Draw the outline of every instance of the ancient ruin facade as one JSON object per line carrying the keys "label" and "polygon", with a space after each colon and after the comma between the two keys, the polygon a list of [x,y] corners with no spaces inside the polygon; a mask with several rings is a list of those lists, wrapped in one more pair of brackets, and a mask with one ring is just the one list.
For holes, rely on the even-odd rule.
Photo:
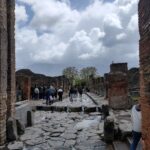
{"label": "ancient ruin facade", "polygon": [[6,141],[6,122],[9,117],[13,117],[15,112],[15,92],[16,94],[15,87],[15,39],[14,34],[15,14],[14,12],[15,8],[15,0],[1,0],[0,3],[0,145],[3,145]]}
{"label": "ancient ruin facade", "polygon": [[127,63],[117,63],[115,64],[115,63],[110,65],[110,73],[108,75],[108,94],[109,106],[114,109],[124,109],[128,108],[129,104],[128,97],[128,76],[127,74],[128,70]]}
{"label": "ancient ruin facade", "polygon": [[17,101],[26,100],[32,99],[31,98],[31,93],[30,95],[31,91],[31,78],[27,76],[23,76],[19,75],[21,76],[18,75],[16,79],[16,92],[17,96],[16,94],[17,98]]}
{"label": "ancient ruin facade", "polygon": [[[70,83],[68,79],[64,76],[51,77],[40,74],[33,73],[31,70],[27,69],[22,69],[16,72],[16,78],[17,94],[17,101],[23,100],[27,100],[31,99],[32,95],[30,90],[35,88],[35,86],[40,87],[50,87],[50,85],[52,85],[58,89],[59,87],[63,88],[64,92],[68,92],[70,85]],[[20,96],[20,90],[21,92],[21,99]]]}
{"label": "ancient ruin facade", "polygon": [[139,22],[140,40],[139,46],[140,48],[140,94],[141,98],[142,114],[142,135],[145,142],[145,149],[148,150],[150,149],[150,120],[149,116],[150,110],[150,1],[148,0],[140,0],[139,3]]}
{"label": "ancient ruin facade", "polygon": [[90,78],[89,83],[89,87],[90,91],[94,93],[99,95],[104,96],[104,77],[96,77],[94,78]]}

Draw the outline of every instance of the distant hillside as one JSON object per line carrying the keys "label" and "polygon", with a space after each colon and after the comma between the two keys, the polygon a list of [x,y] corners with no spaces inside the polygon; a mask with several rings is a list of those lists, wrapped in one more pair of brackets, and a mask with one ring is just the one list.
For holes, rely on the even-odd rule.
{"label": "distant hillside", "polygon": [[32,86],[37,85],[47,85],[47,86],[51,84],[52,83],[56,83],[58,81],[62,82],[63,81],[67,83],[69,82],[69,80],[63,76],[58,76],[52,77],[41,74],[38,74],[33,72],[29,69],[21,69],[17,71],[16,72],[16,82],[17,80],[19,85],[19,80],[23,79],[22,78],[21,76],[27,76],[31,78],[31,82]]}
{"label": "distant hillside", "polygon": [[35,76],[46,77],[46,76],[42,74],[38,74],[33,72],[29,69],[21,69],[17,71],[16,70],[16,75],[24,75],[32,77]]}

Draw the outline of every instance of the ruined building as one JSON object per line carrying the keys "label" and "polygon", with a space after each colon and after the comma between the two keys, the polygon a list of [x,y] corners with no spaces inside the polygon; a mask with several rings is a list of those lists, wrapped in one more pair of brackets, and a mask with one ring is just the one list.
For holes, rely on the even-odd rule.
{"label": "ruined building", "polygon": [[128,108],[129,104],[128,97],[128,76],[127,74],[128,70],[127,63],[114,63],[110,65],[110,72],[107,76],[107,80],[106,81],[108,82],[107,85],[108,94],[109,106],[114,109],[124,109]]}
{"label": "ruined building", "polygon": [[104,96],[104,78],[102,77],[97,77],[93,78],[90,78],[89,82],[89,86],[90,92],[92,92],[99,95]]}
{"label": "ruined building", "polygon": [[145,150],[149,150],[150,148],[150,116],[149,118],[150,110],[150,1],[148,0],[140,0],[139,3],[139,24],[140,40],[139,44],[140,50],[140,94],[141,98],[142,114],[142,135],[145,142]]}
{"label": "ruined building", "polygon": [[13,0],[0,0],[0,145],[2,145],[5,143],[6,139],[6,121],[9,117],[13,117],[14,116],[15,108],[15,82],[15,44],[14,33],[15,15],[14,11],[15,7],[15,1]]}
{"label": "ruined building", "polygon": [[51,77],[41,74],[37,74],[32,72],[31,70],[27,69],[21,69],[16,72],[16,79],[17,91],[20,88],[22,91],[22,100],[32,99],[31,98],[31,87],[35,88],[35,84],[38,87],[42,86],[43,88],[43,86],[50,87],[48,86],[52,85],[57,88],[58,88],[62,87],[64,90],[64,92],[68,92],[70,84],[68,79],[64,76],[61,76]]}

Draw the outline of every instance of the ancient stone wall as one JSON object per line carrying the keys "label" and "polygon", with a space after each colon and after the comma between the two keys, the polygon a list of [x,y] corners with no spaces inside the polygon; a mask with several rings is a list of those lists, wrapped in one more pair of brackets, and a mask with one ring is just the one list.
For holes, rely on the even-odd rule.
{"label": "ancient stone wall", "polygon": [[[30,98],[31,94],[30,95],[31,90],[31,78],[27,76],[23,76],[19,75],[21,76],[17,76],[17,84],[15,85],[17,85],[17,96],[19,96],[19,94],[21,94],[20,97],[21,95],[21,100],[30,100],[31,96]],[[22,92],[20,93],[18,93],[18,92]]]}
{"label": "ancient stone wall", "polygon": [[7,4],[5,0],[1,0],[0,3],[0,145],[4,144],[4,143],[6,139],[6,116],[7,108],[6,104],[7,98],[7,41],[8,43],[7,38]]}
{"label": "ancient stone wall", "polygon": [[127,69],[128,71],[127,67],[127,63],[121,63],[117,64],[111,64],[110,67],[110,73],[108,75],[108,92],[109,106],[114,109],[125,109],[129,107],[128,94],[128,80]]}
{"label": "ancient stone wall", "polygon": [[[40,87],[50,87],[50,85],[52,85],[57,88],[58,88],[62,87],[64,90],[64,92],[68,92],[70,84],[68,79],[63,76],[53,77],[46,76],[41,74],[36,74],[31,71],[27,69],[23,69],[16,72],[16,78],[17,94],[18,92],[17,97],[18,102],[19,100],[25,100],[30,99],[31,95],[31,87],[34,88],[35,86]],[[19,97],[18,99],[20,92],[18,91],[21,91],[22,95],[21,94],[21,99]]]}
{"label": "ancient stone wall", "polygon": [[127,63],[112,63],[110,66],[110,72],[113,73],[120,72],[127,73],[128,70]]}
{"label": "ancient stone wall", "polygon": [[15,2],[14,0],[1,0],[0,3],[0,145],[3,145],[6,141],[6,124],[7,118],[12,117],[13,117],[15,110],[14,104],[15,102],[15,56],[15,48],[14,29],[15,16],[14,12]]}
{"label": "ancient stone wall", "polygon": [[14,27],[15,21],[15,12],[14,14],[15,6],[15,0],[7,0],[7,30],[8,46],[8,56],[7,61],[8,65],[7,80],[7,111],[7,117],[14,116],[15,110],[16,91],[15,86],[16,81],[15,80],[15,49],[15,35],[14,30],[15,32],[15,25]]}
{"label": "ancient stone wall", "polygon": [[105,94],[105,99],[108,99],[108,87],[109,83],[108,78],[109,75],[110,74],[106,73],[104,75],[104,82]]}
{"label": "ancient stone wall", "polygon": [[104,96],[104,78],[102,77],[99,77],[95,78],[91,78],[89,82],[89,86],[90,92],[92,92],[99,95]]}
{"label": "ancient stone wall", "polygon": [[139,5],[139,22],[140,40],[139,44],[140,52],[140,92],[141,100],[140,98],[142,109],[142,135],[145,142],[145,149],[148,150],[150,149],[150,120],[149,116],[150,112],[150,1],[148,0],[140,0]]}

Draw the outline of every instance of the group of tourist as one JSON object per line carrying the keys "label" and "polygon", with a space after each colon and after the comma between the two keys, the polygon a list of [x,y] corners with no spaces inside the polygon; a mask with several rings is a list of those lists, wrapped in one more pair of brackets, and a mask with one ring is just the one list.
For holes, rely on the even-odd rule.
{"label": "group of tourist", "polygon": [[35,86],[34,89],[32,86],[31,89],[31,96],[33,100],[44,99],[46,99],[46,104],[48,104],[48,105],[53,103],[54,100],[57,100],[57,97],[59,101],[62,101],[63,93],[63,88],[61,87],[57,89],[57,88],[52,85],[48,86],[50,87],[42,86],[44,87],[40,86],[40,87]]}
{"label": "group of tourist", "polygon": [[76,99],[78,95],[79,93],[79,95],[82,99],[83,89],[82,87],[77,87],[79,88],[75,87],[71,87],[69,91],[70,102],[71,101],[72,103],[75,97]]}

